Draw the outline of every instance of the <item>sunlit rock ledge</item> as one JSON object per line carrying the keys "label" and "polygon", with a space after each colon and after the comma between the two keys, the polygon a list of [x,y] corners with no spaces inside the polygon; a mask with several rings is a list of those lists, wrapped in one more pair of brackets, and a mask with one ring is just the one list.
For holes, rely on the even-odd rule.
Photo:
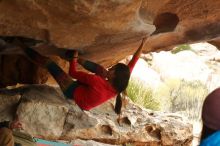
{"label": "sunlit rock ledge", "polygon": [[191,144],[193,138],[192,125],[184,118],[180,116],[172,114],[151,111],[138,106],[127,99],[125,100],[125,104],[120,118],[113,112],[113,101],[110,101],[90,111],[82,111],[74,102],[65,100],[59,89],[45,85],[32,85],[11,89],[0,89],[0,121],[11,120],[14,113],[17,113],[23,125],[24,130],[23,131],[35,137],[51,140],[59,140],[74,141],[75,139],[92,140],[108,144],[120,144],[129,143],[137,145],[162,146],[160,145],[167,146],[182,145],[187,146]]}

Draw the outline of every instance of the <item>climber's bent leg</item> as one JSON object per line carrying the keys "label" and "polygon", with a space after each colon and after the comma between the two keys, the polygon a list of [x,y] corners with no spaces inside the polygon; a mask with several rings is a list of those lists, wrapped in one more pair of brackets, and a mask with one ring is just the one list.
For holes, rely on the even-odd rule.
{"label": "climber's bent leg", "polygon": [[29,58],[35,63],[43,67],[47,68],[47,69],[53,77],[56,80],[64,94],[68,99],[73,99],[73,95],[72,94],[77,86],[78,88],[78,83],[75,81],[73,81],[71,76],[70,76],[66,73],[53,61],[50,58],[43,56],[36,51],[30,48],[26,48],[25,51]]}
{"label": "climber's bent leg", "polygon": [[52,75],[59,85],[65,96],[69,99],[73,99],[73,95],[72,95],[74,91],[78,86],[78,85],[77,81],[73,81],[72,77],[70,76],[66,73],[54,62],[50,62],[47,66],[47,68],[51,75]]}

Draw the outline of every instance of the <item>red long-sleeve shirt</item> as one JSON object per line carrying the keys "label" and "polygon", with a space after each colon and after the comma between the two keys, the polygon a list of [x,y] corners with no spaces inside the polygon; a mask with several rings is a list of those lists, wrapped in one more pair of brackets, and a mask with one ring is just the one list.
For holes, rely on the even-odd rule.
{"label": "red long-sleeve shirt", "polygon": [[[77,105],[81,108],[85,110],[89,110],[97,106],[114,97],[117,95],[117,91],[111,86],[111,84],[102,77],[99,75],[93,74],[89,74],[81,71],[77,71],[76,69],[76,65],[77,63],[76,59],[73,59],[73,60],[70,64],[69,74],[74,78],[78,80],[81,84],[74,90],[73,95],[75,101]],[[139,58],[134,56],[132,60],[128,65],[131,73],[133,69],[138,59]],[[100,72],[100,65],[98,69]]]}

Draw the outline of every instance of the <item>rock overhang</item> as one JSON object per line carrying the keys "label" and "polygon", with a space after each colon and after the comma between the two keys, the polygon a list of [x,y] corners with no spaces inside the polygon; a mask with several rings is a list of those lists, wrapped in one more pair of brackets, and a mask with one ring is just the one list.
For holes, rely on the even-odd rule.
{"label": "rock overhang", "polygon": [[[168,19],[164,13],[171,13],[177,16],[179,20],[177,27],[173,31],[152,37],[150,37],[145,49],[147,51],[153,51],[177,44],[212,39],[218,37],[220,33],[218,28],[219,24],[220,14],[219,10],[220,2],[213,0],[204,0],[194,1],[188,0],[184,1],[174,0],[157,0],[159,1],[148,0],[144,1],[140,0],[119,0],[101,1],[97,0],[67,1],[51,1],[30,1],[26,0],[20,1],[10,1],[2,0],[0,3],[0,21],[0,36],[20,36],[48,41],[62,48],[69,48],[81,50],[82,55],[99,61],[103,60],[102,58],[108,58],[109,62],[104,65],[111,65],[111,58],[107,57],[112,52],[117,52],[120,50],[125,50],[120,52],[121,55],[115,56],[117,61],[130,54],[135,50],[130,48],[136,48],[138,43],[142,37],[147,36],[153,32],[155,28],[154,23],[155,19],[160,16],[161,25],[169,25],[169,22],[173,21],[172,19]],[[171,38],[172,42],[169,42]]]}
{"label": "rock overhang", "polygon": [[[0,36],[16,36],[49,42],[60,48],[65,48],[78,50],[81,56],[94,61],[106,67],[109,67],[127,56],[132,54],[139,45],[141,38],[148,36],[148,39],[144,47],[144,53],[163,50],[169,50],[174,46],[179,44],[203,41],[209,41],[216,45],[220,32],[220,12],[219,10],[220,2],[213,0],[199,0],[195,1],[189,0],[184,1],[176,0],[115,0],[106,1],[94,0],[66,1],[59,0],[55,1],[50,0],[46,1],[40,0],[41,1],[27,0],[17,1],[13,0],[9,1],[5,0],[0,0]],[[155,30],[157,26],[160,33],[150,36]],[[167,31],[162,28],[173,27],[173,29]],[[44,50],[39,50],[44,54]]]}

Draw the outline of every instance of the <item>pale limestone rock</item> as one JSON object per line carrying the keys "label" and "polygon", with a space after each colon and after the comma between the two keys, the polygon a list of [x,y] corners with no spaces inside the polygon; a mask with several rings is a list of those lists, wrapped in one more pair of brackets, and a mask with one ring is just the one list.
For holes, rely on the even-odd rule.
{"label": "pale limestone rock", "polygon": [[[129,143],[137,145],[146,145],[155,146],[164,145],[169,146],[178,145],[182,145],[186,146],[191,144],[192,138],[192,125],[185,119],[179,116],[163,113],[155,112],[139,107],[128,100],[124,100],[126,104],[126,108],[124,108],[120,118],[113,112],[113,104],[114,100],[105,103],[90,111],[83,111],[74,103],[72,101],[68,102],[64,100],[62,95],[59,90],[45,85],[41,86],[37,86],[33,86],[22,88],[22,91],[17,93],[17,95],[22,95],[21,102],[18,107],[17,113],[24,126],[24,131],[35,137],[39,137],[47,139],[60,140],[68,140],[68,141],[77,139],[92,140],[108,144],[116,144]],[[14,91],[13,94],[16,94]]]}
{"label": "pale limestone rock", "polygon": [[61,94],[57,92],[54,88],[47,86],[33,86],[33,88],[30,88],[26,90],[25,91],[22,95],[22,100],[17,110],[17,114],[18,114],[20,119],[23,124],[24,131],[34,136],[50,139],[58,139],[62,133],[64,123],[65,123],[66,116],[68,112],[68,105],[66,101],[62,98]]}
{"label": "pale limestone rock", "polygon": [[19,101],[21,97],[20,95],[14,95],[2,94],[0,91],[0,121],[8,120],[12,120],[13,118],[14,113],[16,113],[16,106],[17,106]]}

